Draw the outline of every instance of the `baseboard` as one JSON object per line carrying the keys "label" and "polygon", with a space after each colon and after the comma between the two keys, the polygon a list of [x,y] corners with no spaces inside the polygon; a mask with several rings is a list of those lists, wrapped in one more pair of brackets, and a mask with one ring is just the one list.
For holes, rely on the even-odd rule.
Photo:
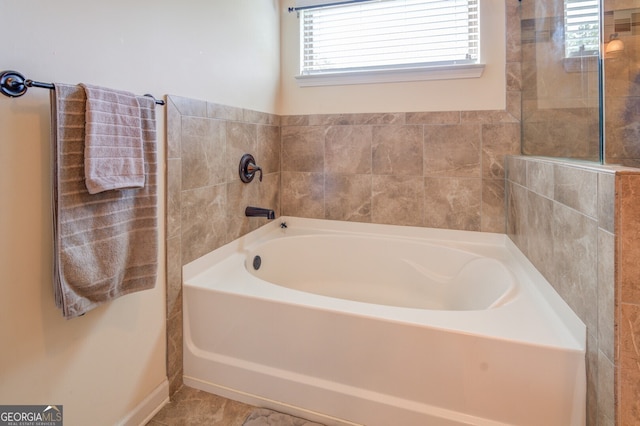
{"label": "baseboard", "polygon": [[169,382],[165,377],[165,380],[158,386],[119,422],[116,424],[119,426],[140,426],[144,425],[151,420],[156,413],[167,403],[169,402]]}

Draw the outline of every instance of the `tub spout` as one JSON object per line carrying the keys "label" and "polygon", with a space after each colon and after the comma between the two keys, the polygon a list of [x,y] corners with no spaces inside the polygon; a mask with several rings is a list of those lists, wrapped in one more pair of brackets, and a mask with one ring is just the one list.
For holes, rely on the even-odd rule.
{"label": "tub spout", "polygon": [[254,207],[248,206],[250,207],[246,207],[245,211],[245,215],[248,217],[264,217],[271,220],[276,218],[275,217],[275,213],[273,210],[264,208]]}

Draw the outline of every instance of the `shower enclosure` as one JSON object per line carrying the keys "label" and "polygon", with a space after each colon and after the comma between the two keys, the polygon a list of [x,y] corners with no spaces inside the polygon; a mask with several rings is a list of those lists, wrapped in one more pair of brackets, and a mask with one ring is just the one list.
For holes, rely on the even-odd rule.
{"label": "shower enclosure", "polygon": [[599,11],[598,0],[565,0],[535,1],[524,0],[522,4],[521,36],[522,40],[523,111],[522,122],[522,148],[524,154],[581,159],[595,161],[600,161],[599,117],[601,104],[600,99]]}
{"label": "shower enclosure", "polygon": [[565,158],[635,166],[640,165],[640,60],[638,39],[640,35],[640,0],[617,1],[610,0],[524,0],[521,9],[522,61],[522,154]]}

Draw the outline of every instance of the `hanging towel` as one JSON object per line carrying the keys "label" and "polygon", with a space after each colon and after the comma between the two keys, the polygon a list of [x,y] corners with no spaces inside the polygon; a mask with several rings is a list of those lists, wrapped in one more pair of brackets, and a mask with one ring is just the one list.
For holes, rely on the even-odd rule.
{"label": "hanging towel", "polygon": [[81,84],[86,94],[85,155],[85,173],[87,190],[92,194],[115,189],[136,188],[144,186],[144,157],[139,103],[136,96],[132,93],[99,87],[85,84]]}
{"label": "hanging towel", "polygon": [[146,97],[138,97],[142,133],[146,180],[144,188],[102,192],[91,196],[84,183],[85,175],[83,158],[85,135],[85,92],[81,86],[57,84],[51,94],[52,116],[53,178],[54,262],[54,289],[56,305],[62,310],[64,317],[71,318],[81,315],[103,303],[133,292],[154,288],[157,276],[158,231],[157,226],[157,156],[155,110],[154,100]]}

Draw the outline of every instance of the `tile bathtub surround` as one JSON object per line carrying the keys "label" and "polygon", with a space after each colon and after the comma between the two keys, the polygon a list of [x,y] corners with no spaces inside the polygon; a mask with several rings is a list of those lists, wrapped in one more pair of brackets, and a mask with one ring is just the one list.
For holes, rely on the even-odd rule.
{"label": "tile bathtub surround", "polygon": [[[182,316],[181,267],[190,260],[235,238],[264,223],[263,219],[246,220],[239,211],[248,203],[271,207],[276,211],[306,217],[323,217],[372,222],[504,231],[504,187],[502,156],[519,152],[519,132],[509,141],[502,140],[506,133],[513,133],[521,114],[521,81],[520,4],[509,1],[505,7],[506,37],[506,111],[424,112],[296,116],[281,117],[213,103],[170,96],[166,110],[167,118],[167,368],[172,394],[182,386]],[[456,157],[434,162],[435,154],[426,155],[425,134],[420,145],[418,133],[398,146],[415,151],[411,166],[419,175],[406,174],[397,158],[386,160],[382,155],[386,151],[395,156],[401,152],[389,144],[389,129],[376,129],[376,168],[374,172],[374,126],[414,125],[414,131],[429,129],[457,140]],[[263,185],[241,186],[233,171],[243,149],[253,148],[256,142],[259,153],[255,158],[266,171]],[[301,131],[302,142],[279,134],[285,127],[310,127]],[[484,139],[468,146],[463,140],[466,131],[480,133]],[[447,148],[438,141],[439,135],[430,134],[428,151]],[[286,138],[288,143],[287,155],[278,144]],[[281,196],[280,191],[286,189],[288,196]]]}
{"label": "tile bathtub surround", "polygon": [[640,403],[637,397],[640,380],[639,357],[632,342],[640,340],[640,294],[638,290],[640,249],[637,244],[640,234],[640,170],[611,166],[601,166],[565,162],[533,157],[509,157],[507,161],[507,233],[587,325],[587,337],[588,425],[640,424]]}
{"label": "tile bathtub surround", "polygon": [[[182,385],[182,326],[181,269],[183,265],[266,223],[266,218],[244,218],[244,208],[249,205],[273,208],[277,214],[328,219],[497,232],[504,232],[504,157],[519,151],[518,120],[506,111],[484,111],[288,116],[281,117],[171,95],[167,104],[167,264],[168,292],[167,296],[168,372],[172,394]],[[243,184],[236,173],[240,156],[252,152],[264,170],[264,180]]]}
{"label": "tile bathtub surround", "polygon": [[[266,223],[266,219],[244,217],[245,206],[251,205],[273,209],[279,216],[280,160],[280,129],[279,116],[169,95],[167,105],[167,302],[167,364],[171,395],[182,386],[182,284],[181,269],[183,265],[213,250]],[[247,184],[241,182],[238,174],[239,160],[244,153],[252,153],[263,170],[263,182],[256,179]]]}
{"label": "tile bathtub surround", "polygon": [[281,121],[282,147],[282,177],[281,198],[283,215],[366,222],[494,232],[504,232],[504,156],[519,153],[519,120],[505,111],[473,111],[467,112],[310,115],[304,116],[282,116]]}

